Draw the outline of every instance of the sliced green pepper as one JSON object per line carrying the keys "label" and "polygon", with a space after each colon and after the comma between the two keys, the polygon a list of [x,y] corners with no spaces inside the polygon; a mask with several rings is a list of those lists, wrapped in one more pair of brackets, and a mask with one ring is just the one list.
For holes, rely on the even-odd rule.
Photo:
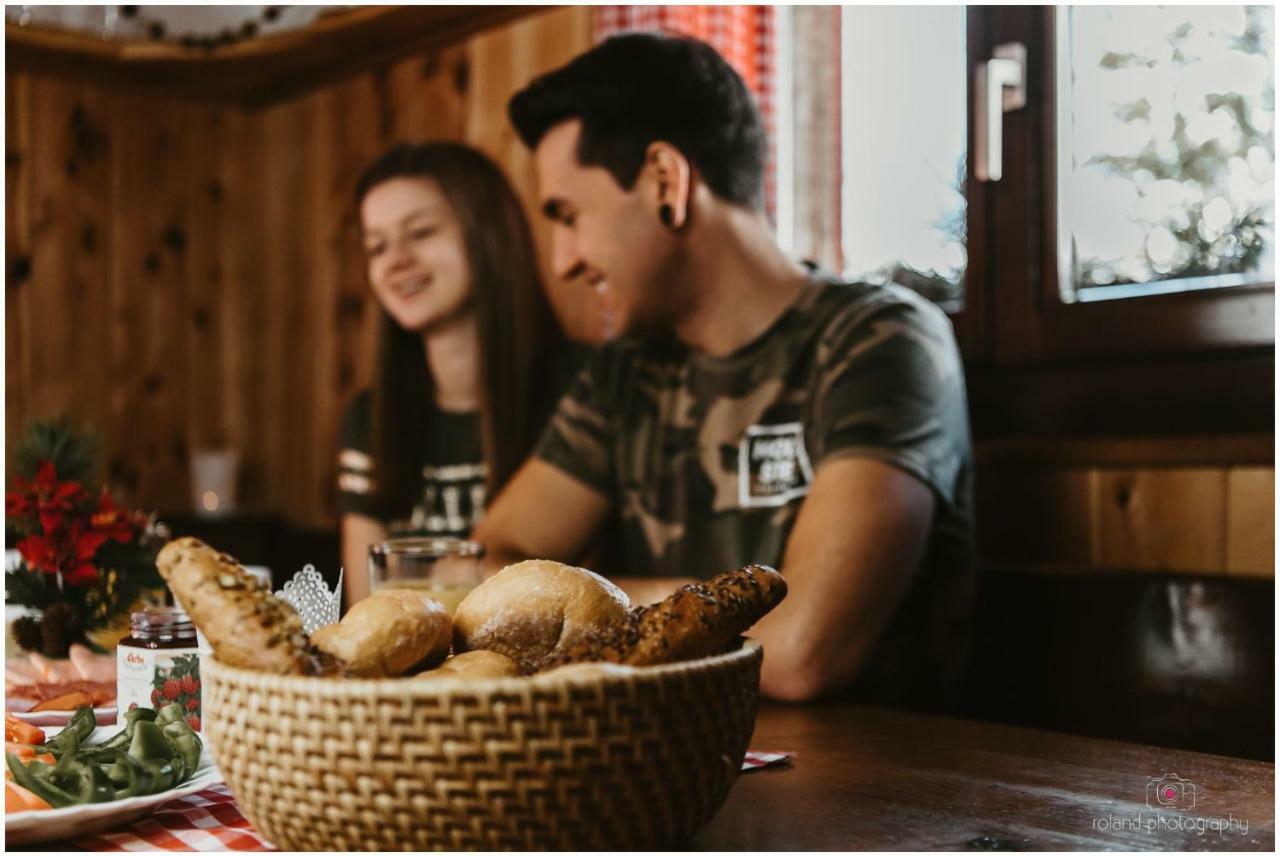
{"label": "sliced green pepper", "polygon": [[185,722],[184,709],[179,703],[168,703],[159,710],[155,719],[157,724],[162,727],[174,722]]}
{"label": "sliced green pepper", "polygon": [[101,767],[103,771],[116,787],[116,798],[154,794],[173,787],[185,779],[185,770],[182,762],[179,758],[140,761],[121,751],[114,751],[119,754],[114,757],[112,763]]}
{"label": "sliced green pepper", "polygon": [[203,747],[198,734],[184,721],[181,706],[169,705],[160,711],[138,708],[127,712],[125,729],[94,748],[80,746],[96,727],[91,708],[79,709],[63,731],[42,748],[58,758],[56,766],[34,761],[25,765],[14,754],[7,754],[6,762],[16,782],[31,791],[56,808],[157,793],[170,789],[187,779],[198,766]]}
{"label": "sliced green pepper", "polygon": [[138,721],[135,725],[134,733],[128,751],[128,755],[140,762],[152,760],[168,760],[176,753],[157,723],[144,721]]}
{"label": "sliced green pepper", "polygon": [[135,708],[126,712],[125,717],[126,722],[123,730],[99,745],[97,749],[124,749],[128,747],[131,741],[136,723],[141,720],[148,721],[156,721],[157,713],[154,709],[146,708]]}
{"label": "sliced green pepper", "polygon": [[43,752],[48,752],[60,759],[65,755],[72,754],[79,748],[80,744],[90,736],[96,728],[96,718],[91,707],[87,706],[82,706],[77,709],[61,732],[42,747]]}
{"label": "sliced green pepper", "polygon": [[15,754],[6,753],[6,762],[15,782],[20,786],[35,794],[54,808],[59,808],[75,805],[82,802],[77,796],[61,788],[54,783],[49,773],[38,773],[43,769],[48,769],[51,773],[53,766],[33,761],[30,765],[24,765]]}
{"label": "sliced green pepper", "polygon": [[144,781],[143,777],[148,776],[140,764],[133,761],[122,749],[108,750],[111,761],[101,767],[116,788],[115,795],[117,799],[147,794],[148,781]]}
{"label": "sliced green pepper", "polygon": [[183,719],[165,725],[162,730],[165,737],[170,743],[173,748],[182,758],[185,764],[186,771],[193,773],[199,764],[203,746],[200,737]]}
{"label": "sliced green pepper", "polygon": [[75,758],[67,757],[59,761],[52,772],[51,780],[54,785],[75,796],[77,804],[106,802],[115,799],[115,789],[110,780],[97,765],[85,763]]}
{"label": "sliced green pepper", "polygon": [[144,771],[148,780],[146,794],[152,794],[168,790],[179,784],[185,777],[185,771],[180,756],[169,759],[157,760],[145,760],[138,763]]}

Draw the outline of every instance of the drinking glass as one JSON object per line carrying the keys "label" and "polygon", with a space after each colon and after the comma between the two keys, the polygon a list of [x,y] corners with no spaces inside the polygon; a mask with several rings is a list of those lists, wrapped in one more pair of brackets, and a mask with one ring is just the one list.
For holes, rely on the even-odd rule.
{"label": "drinking glass", "polygon": [[485,551],[482,544],[461,539],[437,537],[407,537],[391,539],[371,545],[369,549],[369,568],[371,589],[388,588],[412,589],[424,592],[442,604],[452,616],[461,600],[482,580],[481,559]]}

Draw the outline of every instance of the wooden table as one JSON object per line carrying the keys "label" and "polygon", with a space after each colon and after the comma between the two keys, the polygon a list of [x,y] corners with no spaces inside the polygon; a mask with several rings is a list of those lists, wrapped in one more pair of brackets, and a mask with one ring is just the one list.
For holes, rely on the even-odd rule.
{"label": "wooden table", "polygon": [[[741,774],[721,811],[687,846],[705,850],[957,850],[1274,850],[1274,764],[843,704],[796,707],[762,704],[751,748],[794,752],[793,764]],[[1174,773],[1194,785],[1198,797],[1194,809],[1152,809],[1147,806],[1148,781]]]}

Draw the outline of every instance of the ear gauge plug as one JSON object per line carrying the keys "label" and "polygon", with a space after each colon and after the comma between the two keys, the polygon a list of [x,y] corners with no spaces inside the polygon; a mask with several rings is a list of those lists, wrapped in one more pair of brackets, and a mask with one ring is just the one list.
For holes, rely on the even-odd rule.
{"label": "ear gauge plug", "polygon": [[674,222],[674,212],[672,208],[669,204],[662,204],[659,209],[659,219],[666,227],[672,227]]}

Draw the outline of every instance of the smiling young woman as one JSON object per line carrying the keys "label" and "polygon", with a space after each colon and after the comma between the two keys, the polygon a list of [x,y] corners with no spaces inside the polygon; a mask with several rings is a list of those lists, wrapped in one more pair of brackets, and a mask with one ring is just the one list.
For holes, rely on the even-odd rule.
{"label": "smiling young woman", "polygon": [[435,142],[394,147],[365,169],[356,190],[369,284],[383,311],[375,383],[351,402],[343,421],[339,462],[339,502],[348,606],[368,594],[367,545],[390,535],[465,536],[482,515],[487,498],[494,496],[528,454],[552,406],[576,367],[541,286],[531,233],[519,201],[499,169],[481,153],[457,143]]}

